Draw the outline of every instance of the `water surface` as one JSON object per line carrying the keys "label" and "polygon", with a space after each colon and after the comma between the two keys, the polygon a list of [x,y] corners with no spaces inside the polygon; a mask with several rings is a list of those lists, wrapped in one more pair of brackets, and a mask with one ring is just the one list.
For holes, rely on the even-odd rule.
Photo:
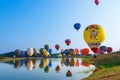
{"label": "water surface", "polygon": [[[37,59],[31,59],[11,61],[5,62],[1,62],[0,65],[0,80],[81,80],[86,77],[87,77],[92,74],[94,69],[95,69],[95,66],[91,64],[89,64],[84,61],[80,58],[41,58]],[[68,71],[69,69],[72,74],[72,76],[66,76],[66,74]],[[57,65],[58,67],[56,70]]]}

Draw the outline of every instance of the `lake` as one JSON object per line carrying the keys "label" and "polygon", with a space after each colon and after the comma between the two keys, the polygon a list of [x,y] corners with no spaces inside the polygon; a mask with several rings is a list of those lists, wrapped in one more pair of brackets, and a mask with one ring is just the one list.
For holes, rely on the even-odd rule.
{"label": "lake", "polygon": [[[0,80],[81,80],[86,77],[90,76],[93,72],[95,68],[95,66],[91,64],[89,64],[86,62],[81,59],[83,58],[44,58],[30,59],[28,58],[24,60],[17,60],[4,62],[0,62]],[[71,73],[70,75],[66,76],[67,72]]]}

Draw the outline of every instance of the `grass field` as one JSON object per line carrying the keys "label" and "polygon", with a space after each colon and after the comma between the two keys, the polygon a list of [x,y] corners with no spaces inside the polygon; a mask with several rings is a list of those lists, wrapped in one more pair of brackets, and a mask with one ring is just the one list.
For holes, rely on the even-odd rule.
{"label": "grass field", "polygon": [[84,80],[120,80],[120,52],[115,52],[117,53],[107,54],[100,55],[96,58],[91,58],[90,61],[91,62],[97,67],[93,74],[87,78],[83,79]]}

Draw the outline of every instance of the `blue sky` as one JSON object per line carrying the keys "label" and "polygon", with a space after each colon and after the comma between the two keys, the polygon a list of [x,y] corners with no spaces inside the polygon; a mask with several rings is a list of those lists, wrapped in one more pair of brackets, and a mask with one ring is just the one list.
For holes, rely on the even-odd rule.
{"label": "blue sky", "polygon": [[[37,49],[37,52],[39,52],[38,50],[43,47],[44,47],[45,44],[49,44],[50,46],[53,50],[53,52],[57,52],[55,48],[54,49],[55,44],[60,44],[61,48],[66,49],[64,48],[68,48],[65,43],[65,39],[69,38],[72,41],[69,47],[72,48],[77,48],[82,49],[80,48],[88,47],[84,40],[83,36],[83,32],[86,26],[90,25],[91,24],[100,24],[105,30],[106,34],[106,38],[102,45],[111,46],[112,46],[114,50],[119,50],[120,46],[119,44],[120,38],[119,34],[120,30],[120,8],[120,4],[119,6],[120,0],[100,0],[100,2],[99,6],[95,6],[94,0],[0,0],[0,49],[0,53],[3,53],[16,50],[17,49],[25,50],[30,47],[33,47]],[[81,24],[81,27],[78,33],[73,26],[77,22]]]}

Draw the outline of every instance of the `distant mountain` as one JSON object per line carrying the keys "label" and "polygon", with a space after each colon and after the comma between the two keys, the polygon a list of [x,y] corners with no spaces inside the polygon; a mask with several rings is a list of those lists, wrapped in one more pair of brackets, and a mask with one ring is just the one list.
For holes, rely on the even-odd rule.
{"label": "distant mountain", "polygon": [[14,51],[11,51],[11,52],[0,54],[0,57],[13,57],[15,55]]}

